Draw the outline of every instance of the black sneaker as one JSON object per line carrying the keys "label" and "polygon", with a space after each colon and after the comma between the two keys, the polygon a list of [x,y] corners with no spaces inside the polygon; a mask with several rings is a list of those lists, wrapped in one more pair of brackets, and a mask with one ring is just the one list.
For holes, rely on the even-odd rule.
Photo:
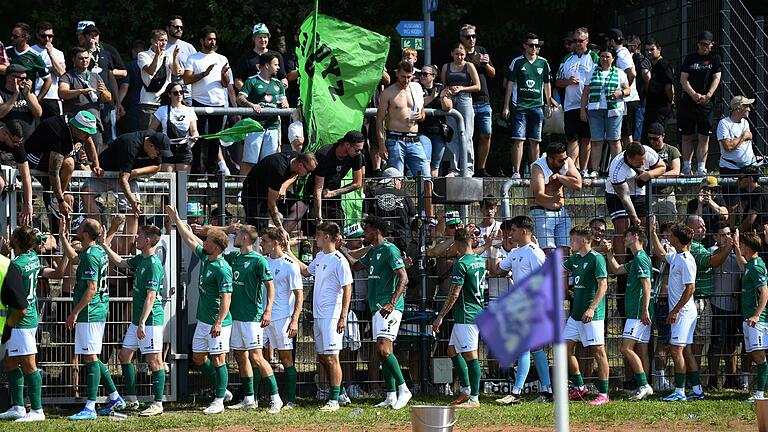
{"label": "black sneaker", "polygon": [[485,168],[481,169],[476,170],[473,176],[473,177],[480,178],[487,177],[491,177],[491,176]]}
{"label": "black sneaker", "polygon": [[58,207],[58,203],[54,203],[52,202],[48,204],[47,208],[53,217],[60,220],[64,218],[63,217]]}

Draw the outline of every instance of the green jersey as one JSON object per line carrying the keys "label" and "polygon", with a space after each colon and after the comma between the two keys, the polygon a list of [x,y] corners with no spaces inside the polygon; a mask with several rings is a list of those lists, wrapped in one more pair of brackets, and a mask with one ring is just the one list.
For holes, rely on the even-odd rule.
{"label": "green jersey", "polygon": [[132,323],[138,327],[148,294],[151,290],[157,293],[153,303],[151,311],[147,319],[144,323],[147,326],[160,326],[164,325],[164,312],[162,304],[162,295],[161,291],[164,280],[164,270],[159,258],[155,254],[145,258],[143,254],[139,254],[128,260],[128,266],[135,271],[135,278],[133,290],[133,301]]}
{"label": "green jersey", "polygon": [[[285,88],[282,82],[274,78],[267,82],[258,74],[247,79],[240,91],[241,94],[244,94],[249,102],[257,104],[263,107],[273,108],[277,108],[277,104],[281,99],[285,97]],[[259,123],[266,129],[277,129],[279,124],[278,117],[266,117],[258,119]]]}
{"label": "green jersey", "polygon": [[243,322],[253,322],[260,321],[264,310],[263,282],[273,280],[266,258],[254,251],[243,254],[238,250],[224,255],[225,260],[231,265],[233,274],[233,290],[231,308],[232,319]]}
{"label": "green jersey", "polygon": [[34,250],[30,250],[29,252],[16,256],[12,262],[21,271],[24,288],[27,298],[28,304],[25,315],[15,327],[21,329],[34,328],[38,327],[39,320],[36,290],[39,274],[42,269],[39,258]]}
{"label": "green jersey", "polygon": [[512,88],[511,103],[518,111],[542,107],[545,103],[543,89],[543,85],[550,82],[550,68],[546,59],[538,57],[532,62],[524,56],[519,56],[512,61],[507,72],[507,78],[513,87]]}
{"label": "green jersey", "polygon": [[[640,319],[642,314],[643,279],[652,280],[652,263],[650,258],[644,250],[640,250],[633,259],[624,265],[627,275],[627,283],[624,301],[626,314],[626,319]],[[651,298],[649,305],[649,313],[651,318],[653,318],[653,299]]]}
{"label": "green jersey", "polygon": [[20,53],[13,47],[6,48],[6,53],[11,64],[19,64],[27,70],[27,78],[31,80],[34,84],[38,78],[43,79],[47,78],[49,74],[45,61],[39,53],[30,48]]}
{"label": "green jersey", "polygon": [[[388,241],[385,241],[371,249],[358,261],[368,268],[368,299],[370,310],[375,313],[383,306],[390,302],[395,292],[400,281],[394,271],[405,267],[404,263],[400,252],[398,248]],[[402,294],[395,305],[395,310],[404,311],[404,296]]]}
{"label": "green jersey", "polygon": [[690,248],[690,251],[696,263],[697,269],[695,287],[694,298],[709,298],[713,290],[714,284],[713,270],[708,263],[713,254],[707,248],[697,241],[692,241]]}
{"label": "green jersey", "polygon": [[[768,284],[768,273],[764,262],[759,256],[746,263],[744,272],[742,278],[742,315],[745,320],[753,316],[755,312],[760,296],[760,288],[764,289]],[[768,308],[765,308],[759,318],[759,322],[768,322]]]}
{"label": "green jersey", "polygon": [[462,286],[459,297],[453,307],[453,316],[456,324],[474,324],[475,319],[484,310],[484,300],[483,289],[485,278],[487,273],[486,266],[486,260],[477,254],[466,254],[454,263],[452,271],[451,282],[454,286],[458,285]]}
{"label": "green jersey", "polygon": [[[591,249],[587,254],[583,256],[578,253],[571,255],[564,263],[565,269],[570,272],[573,280],[574,296],[571,307],[571,312],[570,317],[577,321],[581,321],[583,315],[594,299],[598,288],[598,279],[607,279],[607,270],[605,258],[601,254]],[[593,320],[603,320],[605,316],[605,295],[597,306],[594,312]]]}
{"label": "green jersey", "polygon": [[97,286],[97,291],[85,308],[79,314],[77,318],[77,322],[106,322],[107,318],[109,298],[107,283],[107,271],[109,260],[107,255],[101,246],[94,244],[84,251],[80,253],[76,276],[76,283],[73,295],[73,301],[75,305],[78,304],[87,290],[87,282],[95,281]]}
{"label": "green jersey", "polygon": [[[223,256],[211,261],[201,245],[197,245],[195,252],[201,261],[199,284],[199,296],[196,317],[198,321],[211,325],[215,324],[218,316],[221,303],[221,293],[232,293],[232,279],[233,281],[232,269]],[[230,326],[232,322],[231,312],[228,312],[221,326]]]}

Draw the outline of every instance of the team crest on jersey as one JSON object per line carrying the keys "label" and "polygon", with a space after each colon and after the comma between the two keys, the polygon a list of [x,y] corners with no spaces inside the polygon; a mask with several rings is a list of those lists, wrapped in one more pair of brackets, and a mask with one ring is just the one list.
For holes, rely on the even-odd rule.
{"label": "team crest on jersey", "polygon": [[238,272],[240,271],[235,271],[233,275],[234,279],[239,280],[240,273]]}
{"label": "team crest on jersey", "polygon": [[586,269],[588,264],[589,263],[583,263],[583,269]]}
{"label": "team crest on jersey", "polygon": [[381,254],[379,253],[376,254],[376,259],[379,260],[381,258]]}
{"label": "team crest on jersey", "polygon": [[[275,272],[275,276],[278,276],[280,272],[280,269],[277,269]],[[270,274],[268,270],[267,274]]]}
{"label": "team crest on jersey", "polygon": [[212,271],[210,270],[208,270],[206,274],[206,277],[210,277],[212,275]]}
{"label": "team crest on jersey", "polygon": [[323,265],[323,271],[325,271],[327,267],[327,265]]}
{"label": "team crest on jersey", "polygon": [[250,261],[247,261],[246,263],[245,261],[244,268],[248,269],[247,268],[249,267],[250,263]]}
{"label": "team crest on jersey", "polygon": [[273,96],[269,94],[265,94],[263,97],[265,102],[268,103],[272,102],[273,98]]}
{"label": "team crest on jersey", "polygon": [[543,72],[543,68],[537,68],[536,71],[537,69],[537,73],[541,75]]}

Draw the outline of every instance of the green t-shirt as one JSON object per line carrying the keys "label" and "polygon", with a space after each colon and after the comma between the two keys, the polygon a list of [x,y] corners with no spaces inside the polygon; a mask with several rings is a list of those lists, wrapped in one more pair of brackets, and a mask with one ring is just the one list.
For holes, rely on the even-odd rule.
{"label": "green t-shirt", "polygon": [[239,251],[234,251],[224,255],[225,260],[231,265],[233,276],[233,291],[230,311],[233,320],[244,322],[253,322],[260,321],[264,310],[263,282],[273,280],[266,258],[254,251],[243,254]]}
{"label": "green t-shirt", "polygon": [[452,285],[462,285],[459,297],[453,307],[453,316],[456,324],[474,324],[475,319],[484,310],[484,300],[483,289],[485,278],[487,273],[485,259],[476,254],[466,254],[454,263],[452,271],[451,281]]}
{"label": "green t-shirt", "polygon": [[137,326],[139,325],[145,302],[149,291],[154,291],[157,293],[150,313],[147,319],[144,323],[147,326],[160,326],[164,325],[164,313],[162,305],[162,294],[161,292],[164,279],[164,270],[162,264],[157,256],[153,255],[145,258],[141,253],[128,260],[128,266],[135,271],[135,278],[133,290],[133,301],[132,323]]}
{"label": "green t-shirt", "polygon": [[36,289],[39,275],[41,268],[39,257],[33,249],[28,252],[17,256],[13,259],[12,263],[18,267],[21,272],[28,303],[25,316],[21,320],[15,327],[21,329],[34,328],[38,327],[39,322]]}
{"label": "green t-shirt", "polygon": [[5,49],[11,64],[19,64],[27,69],[27,78],[31,80],[34,83],[38,78],[43,79],[49,76],[49,72],[44,60],[40,54],[30,48],[21,53],[17,53],[14,47],[9,47]]}
{"label": "green t-shirt", "polygon": [[511,104],[518,110],[524,110],[542,107],[544,103],[543,83],[550,83],[550,68],[547,60],[541,57],[537,57],[532,63],[524,56],[519,56],[512,61],[507,73],[507,78],[513,85],[511,99]]}
{"label": "green t-shirt", "polygon": [[[642,279],[652,279],[652,263],[650,258],[644,250],[640,250],[633,259],[624,265],[627,275],[627,283],[624,301],[625,303],[626,319],[640,319],[642,312],[642,298],[643,294]],[[654,306],[652,297],[649,304],[649,313],[651,318],[653,318]]]}
{"label": "green t-shirt", "polygon": [[698,241],[692,241],[690,251],[696,263],[697,269],[695,287],[694,298],[707,298],[712,294],[714,283],[713,270],[708,264],[709,259],[712,255],[712,252],[710,251]]}
{"label": "green t-shirt", "polygon": [[88,281],[95,281],[97,285],[97,291],[86,307],[78,315],[77,322],[106,322],[107,318],[109,298],[107,283],[107,269],[109,261],[106,253],[101,246],[94,244],[84,251],[80,253],[76,276],[76,283],[73,295],[73,304],[79,303],[86,291]]}
{"label": "green t-shirt", "polygon": [[[197,320],[206,324],[213,325],[217,319],[221,302],[221,293],[232,293],[232,279],[233,281],[232,269],[223,257],[210,261],[202,246],[198,245],[195,250],[196,255],[200,258],[201,262],[199,285],[199,296],[196,316]],[[229,311],[221,326],[230,326],[232,322],[231,312]]]}
{"label": "green t-shirt", "polygon": [[[383,306],[390,302],[400,281],[394,271],[405,267],[404,263],[400,252],[398,248],[388,241],[385,241],[371,249],[358,261],[368,268],[368,299],[370,310],[375,313]],[[395,305],[395,310],[404,311],[404,299],[405,295],[402,294]]]}
{"label": "green t-shirt", "polygon": [[[742,278],[742,315],[745,320],[751,317],[755,312],[760,296],[759,288],[768,286],[768,273],[764,262],[759,256],[746,263],[744,272]],[[768,322],[768,307],[763,310],[759,320],[761,322]]]}
{"label": "green t-shirt", "polygon": [[[247,79],[240,91],[240,93],[244,94],[249,102],[257,104],[263,107],[276,108],[277,104],[281,97],[285,97],[285,88],[282,82],[274,78],[267,82],[258,74]],[[277,129],[279,124],[278,117],[261,117],[257,120],[266,129]]]}
{"label": "green t-shirt", "polygon": [[[581,321],[583,315],[594,299],[598,288],[598,279],[607,279],[607,270],[605,258],[601,254],[591,249],[586,255],[582,256],[577,253],[570,256],[564,263],[565,269],[570,272],[573,280],[574,294],[574,298],[571,307],[571,318],[577,321]],[[603,320],[605,316],[605,297],[604,295],[594,312],[593,320]]]}

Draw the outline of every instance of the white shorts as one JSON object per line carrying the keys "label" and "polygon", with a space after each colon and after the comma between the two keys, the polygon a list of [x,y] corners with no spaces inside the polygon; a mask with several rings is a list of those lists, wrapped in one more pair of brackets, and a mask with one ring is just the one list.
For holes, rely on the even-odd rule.
{"label": "white shorts", "polygon": [[339,333],[336,331],[338,322],[338,318],[316,318],[314,321],[313,330],[316,350],[318,354],[325,355],[331,355],[338,354],[342,348],[343,340],[343,333]]}
{"label": "white shorts", "polygon": [[145,326],[145,339],[139,340],[136,333],[138,328],[139,327],[131,323],[128,328],[124,336],[123,344],[123,348],[134,350],[139,349],[142,354],[161,353],[163,346],[163,326]]}
{"label": "white shorts", "polygon": [[670,343],[671,345],[684,346],[692,344],[696,326],[697,318],[682,319],[678,318],[675,322],[671,324]]}
{"label": "white shorts", "polygon": [[36,337],[37,327],[33,328],[26,328],[22,329],[12,328],[10,337],[5,346],[8,357],[22,356],[36,354],[37,352],[37,348]]}
{"label": "white shorts", "polygon": [[478,350],[479,338],[479,329],[477,325],[471,324],[454,324],[449,341],[449,346],[453,346],[457,353],[462,353],[474,351]]}
{"label": "white shorts", "polygon": [[265,329],[267,342],[272,349],[283,350],[293,350],[293,339],[288,337],[288,329],[291,321],[290,317],[270,322],[269,326]]}
{"label": "white shorts", "polygon": [[230,342],[230,346],[232,350],[247,351],[254,349],[261,349],[264,345],[263,329],[260,321],[248,322],[233,320]]}
{"label": "white shorts", "polygon": [[600,345],[604,345],[604,320],[593,320],[586,324],[569,317],[566,324],[564,336],[566,340],[576,341],[581,343],[584,347]]}
{"label": "white shorts", "polygon": [[394,342],[396,340],[402,320],[402,312],[394,309],[385,319],[378,311],[374,313],[372,320],[373,331],[372,332],[374,342],[379,338],[384,338]]}
{"label": "white shorts", "polygon": [[105,326],[105,322],[89,322],[83,323],[77,322],[75,328],[75,354],[86,355],[97,355],[101,354],[103,337]]}
{"label": "white shorts", "polygon": [[215,338],[211,337],[210,333],[212,325],[201,322],[197,322],[197,323],[192,343],[192,351],[199,353],[220,354],[230,352],[230,337],[232,330],[232,325],[223,327],[219,336]]}
{"label": "white shorts", "polygon": [[266,157],[279,151],[279,131],[276,129],[269,129],[262,132],[256,132],[247,134],[244,141],[242,161],[251,164],[255,164]]}
{"label": "white shorts", "polygon": [[759,329],[754,327],[750,327],[744,320],[743,324],[744,346],[746,352],[750,352],[768,349],[768,335]]}
{"label": "white shorts", "polygon": [[651,335],[652,325],[645,325],[638,319],[627,319],[624,328],[623,334],[623,338],[633,340],[642,343],[648,343]]}

